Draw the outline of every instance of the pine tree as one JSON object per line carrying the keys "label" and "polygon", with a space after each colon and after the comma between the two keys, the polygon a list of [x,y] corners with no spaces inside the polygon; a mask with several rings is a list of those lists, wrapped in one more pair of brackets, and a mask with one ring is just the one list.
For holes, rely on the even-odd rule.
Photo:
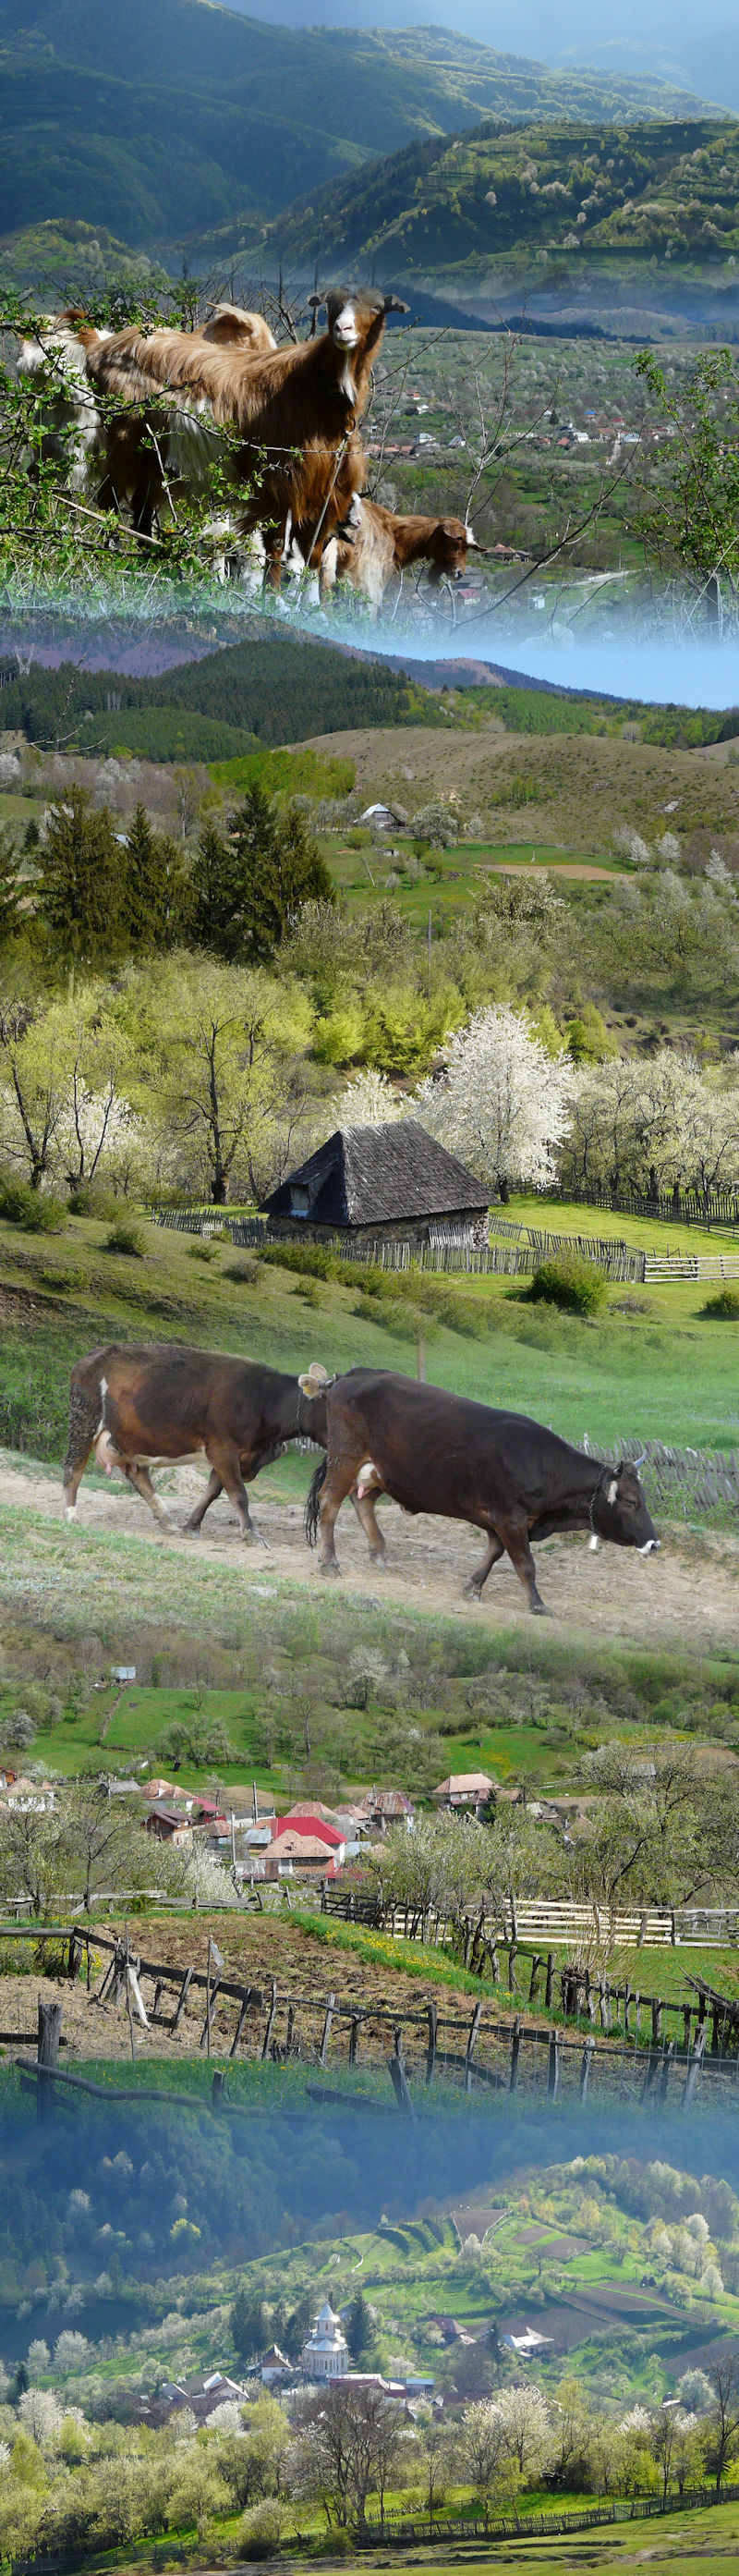
{"label": "pine tree", "polygon": [[186,936],[194,946],[205,948],[230,963],[236,953],[232,943],[235,903],[231,872],[231,844],[223,838],[214,821],[210,820],[204,824],[199,837],[197,851],[186,889],[185,902]]}
{"label": "pine tree", "polygon": [[352,2298],[346,2318],[346,2331],[349,2348],[354,2364],[360,2368],[374,2341],[374,2324],[369,2304],[364,2293],[359,2289]]}
{"label": "pine tree", "polygon": [[134,952],[143,954],[171,945],[179,930],[182,904],[183,878],[182,865],[177,845],[170,836],[153,830],[143,803],[138,801],[127,836],[124,901],[123,908],[128,944]]}
{"label": "pine tree", "polygon": [[126,871],[108,807],[93,809],[88,792],[74,785],[63,802],[51,808],[38,856],[38,914],[55,959],[92,967],[105,966],[125,945],[125,905]]}

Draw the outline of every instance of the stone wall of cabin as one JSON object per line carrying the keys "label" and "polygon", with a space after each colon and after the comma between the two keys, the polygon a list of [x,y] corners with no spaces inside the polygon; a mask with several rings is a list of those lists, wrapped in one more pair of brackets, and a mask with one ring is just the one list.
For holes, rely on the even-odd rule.
{"label": "stone wall of cabin", "polygon": [[293,1215],[269,1219],[268,1235],[278,1239],[340,1245],[348,1251],[381,1242],[407,1243],[415,1250],[429,1245],[432,1229],[436,1238],[442,1231],[450,1239],[481,1248],[487,1246],[489,1231],[489,1209],[447,1218],[400,1218],[379,1223],[344,1228],[317,1224],[309,1218],[296,1219]]}

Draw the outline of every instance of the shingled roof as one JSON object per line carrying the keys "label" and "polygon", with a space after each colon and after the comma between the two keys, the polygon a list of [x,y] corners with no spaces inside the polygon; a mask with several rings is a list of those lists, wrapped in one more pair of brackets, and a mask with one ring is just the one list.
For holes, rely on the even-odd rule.
{"label": "shingled roof", "polygon": [[[404,1119],[378,1127],[369,1126],[338,1129],[262,1203],[267,1216],[303,1215],[311,1224],[344,1228],[415,1219],[477,1214],[488,1207],[489,1189],[414,1120]],[[298,1190],[307,1192],[305,1208],[296,1210],[293,1193]]]}

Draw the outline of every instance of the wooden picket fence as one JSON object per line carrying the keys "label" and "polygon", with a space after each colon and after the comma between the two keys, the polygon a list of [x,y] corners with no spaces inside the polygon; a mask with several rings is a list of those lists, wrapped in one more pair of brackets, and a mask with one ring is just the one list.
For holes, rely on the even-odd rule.
{"label": "wooden picket fence", "polygon": [[739,1229],[739,1190],[736,1186],[704,1194],[690,1189],[681,1189],[677,1197],[672,1193],[652,1197],[626,1190],[616,1191],[591,1183],[586,1190],[570,1183],[562,1183],[561,1192],[553,1191],[569,1204],[580,1204],[676,1226],[682,1225]]}
{"label": "wooden picket fence", "polygon": [[393,2546],[473,2540],[489,2545],[503,2541],[559,2537],[600,2528],[656,2520],[674,2513],[686,2513],[739,2499],[739,2486],[724,2484],[718,2493],[715,2488],[688,2489],[662,2497],[616,2497],[609,2501],[568,2511],[555,2510],[523,2515],[484,2515],[478,2507],[465,2516],[449,2517],[442,2511],[430,2515],[417,2511],[412,2518],[393,2511],[352,2528],[355,2546],[376,2546],[379,2538]]}
{"label": "wooden picket fence", "polygon": [[[335,1259],[371,1264],[393,1274],[413,1267],[436,1274],[530,1277],[543,1260],[573,1256],[593,1262],[611,1282],[640,1284],[673,1280],[739,1280],[739,1254],[690,1254],[651,1251],[627,1245],[622,1239],[558,1232],[504,1219],[495,1206],[490,1213],[490,1238],[486,1244],[472,1243],[462,1230],[440,1222],[430,1228],[429,1240],[421,1245],[409,1238],[389,1239],[382,1234],[354,1242],[341,1235],[327,1240],[323,1246]],[[305,1232],[296,1226],[292,1235],[273,1233],[266,1220],[214,1208],[154,1206],[148,1211],[153,1221],[167,1229],[230,1242],[234,1247],[268,1249],[271,1243],[288,1239],[305,1243]]]}
{"label": "wooden picket fence", "polygon": [[[556,1945],[593,1936],[615,1947],[674,1946],[680,1947],[739,1946],[739,1908],[686,1907],[615,1910],[595,1904],[544,1898],[517,1899],[513,1913],[509,1904],[499,1916],[489,1915],[491,1929],[496,1925],[503,1945],[511,1941],[547,1938]],[[343,1919],[367,1924],[399,1939],[423,1939],[433,1946],[446,1946],[457,1928],[451,1917],[412,1903],[384,1903],[335,1881],[321,1886],[320,1911]],[[478,1921],[478,1910],[468,1919]]]}

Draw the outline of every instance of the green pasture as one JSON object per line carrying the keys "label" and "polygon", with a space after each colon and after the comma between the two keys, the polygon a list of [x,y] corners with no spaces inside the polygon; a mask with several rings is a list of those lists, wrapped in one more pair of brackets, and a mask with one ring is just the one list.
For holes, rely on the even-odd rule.
{"label": "green pasture", "polygon": [[[433,935],[441,922],[453,918],[479,890],[480,876],[499,868],[560,870],[569,864],[606,870],[613,877],[634,873],[630,866],[607,849],[590,851],[537,840],[535,824],[529,837],[520,841],[468,841],[433,853],[423,863],[424,875],[414,880],[403,874],[403,856],[409,845],[401,841],[399,859],[392,859],[393,833],[387,832],[387,845],[358,849],[329,837],[322,844],[337,885],[351,911],[384,894],[389,870],[398,876],[391,892],[400,912],[420,930],[425,930],[431,913]],[[578,896],[591,893],[599,881],[584,878],[567,880],[569,891]]]}
{"label": "green pasture", "polygon": [[[106,1227],[83,1218],[67,1218],[58,1235],[37,1237],[0,1225],[0,1269],[5,1288],[23,1290],[33,1300],[32,1331],[22,1305],[4,1321],[0,1366],[0,1442],[58,1463],[65,1449],[68,1370],[80,1353],[110,1338],[165,1341],[174,1338],[243,1353],[296,1373],[314,1356],[339,1371],[357,1364],[416,1373],[418,1335],[424,1336],[428,1377],[453,1391],[530,1414],[574,1441],[612,1444],[629,1435],[690,1447],[732,1450],[739,1442],[739,1401],[732,1372],[736,1326],[701,1320],[707,1289],[692,1281],[634,1289],[614,1284],[604,1317],[588,1321],[532,1305],[525,1281],[450,1277],[454,1330],[427,1310],[423,1285],[368,1298],[361,1289],[289,1273],[268,1260],[241,1263],[231,1244],[214,1247],[212,1261],[200,1260],[195,1240],[148,1225],[144,1258],[133,1260],[105,1251]],[[508,1212],[560,1232],[623,1232],[629,1240],[657,1242],[658,1229],[642,1219],[608,1219],[598,1211],[524,1202]],[[673,1249],[682,1239],[682,1229],[663,1229]]]}
{"label": "green pasture", "polygon": [[[652,2518],[621,2527],[591,2530],[545,2541],[531,2538],[485,2543],[478,2539],[456,2544],[447,2556],[437,2547],[393,2554],[392,2563],[423,2567],[435,2576],[456,2576],[460,2568],[482,2566],[525,2571],[525,2576],[551,2576],[564,2566],[579,2576],[628,2576],[645,2566],[689,2571],[689,2576],[727,2576],[739,2553],[739,2505],[735,2503]],[[388,2566],[387,2554],[372,2559],[362,2553],[362,2565]],[[334,2576],[327,2558],[325,2576]]]}

